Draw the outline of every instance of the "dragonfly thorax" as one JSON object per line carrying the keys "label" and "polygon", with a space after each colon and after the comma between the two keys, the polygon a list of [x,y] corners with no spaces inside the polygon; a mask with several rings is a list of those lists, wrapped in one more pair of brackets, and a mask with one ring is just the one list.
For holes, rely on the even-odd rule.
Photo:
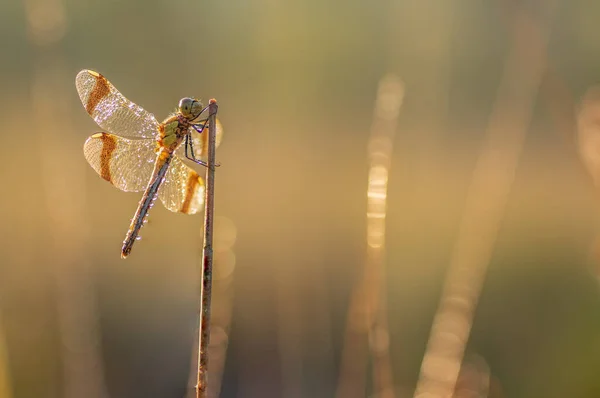
{"label": "dragonfly thorax", "polygon": [[198,100],[191,98],[187,97],[181,99],[178,106],[178,112],[184,117],[189,120],[193,120],[199,117],[202,112],[204,107],[202,103]]}

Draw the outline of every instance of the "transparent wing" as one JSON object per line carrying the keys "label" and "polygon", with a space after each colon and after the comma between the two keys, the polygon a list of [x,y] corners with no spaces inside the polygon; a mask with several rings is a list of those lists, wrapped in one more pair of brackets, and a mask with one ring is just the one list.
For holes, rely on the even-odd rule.
{"label": "transparent wing", "polygon": [[188,214],[194,214],[201,210],[204,202],[204,181],[192,168],[188,166],[180,159],[174,155],[164,180],[160,188],[158,196],[166,208],[174,212],[178,212]]}
{"label": "transparent wing", "polygon": [[[196,158],[207,157],[207,152],[208,128],[208,124],[204,129],[201,135],[193,128],[190,129],[190,134],[193,141],[194,151]],[[215,127],[216,125],[216,146],[218,147],[222,139],[223,132],[223,128],[218,118],[217,117]],[[185,158],[185,143],[178,148],[176,153],[183,158]],[[197,126],[199,130],[202,130],[202,125]],[[191,154],[187,153],[191,156]]]}
{"label": "transparent wing", "polygon": [[131,140],[106,133],[97,133],[88,138],[84,145],[84,156],[93,169],[103,178],[121,190],[129,192],[137,192],[145,190],[152,175],[157,155],[155,151],[156,147],[156,141],[151,139],[137,140]]}
{"label": "transparent wing", "polygon": [[129,138],[153,138],[157,133],[159,123],[153,115],[126,98],[103,76],[95,71],[83,70],[76,76],[76,87],[82,103],[86,110],[99,126],[111,133]]}

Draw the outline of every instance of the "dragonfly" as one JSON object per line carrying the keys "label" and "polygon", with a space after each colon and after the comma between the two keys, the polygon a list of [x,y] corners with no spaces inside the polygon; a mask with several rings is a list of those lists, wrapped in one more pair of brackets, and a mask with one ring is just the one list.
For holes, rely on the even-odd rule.
{"label": "dragonfly", "polygon": [[[104,131],[92,135],[85,141],[83,150],[86,160],[99,176],[121,190],[127,192],[144,192],[125,237],[121,251],[121,257],[125,258],[129,255],[136,240],[140,240],[139,231],[147,221],[149,211],[158,196],[167,210],[187,214],[194,214],[200,211],[204,202],[204,181],[193,168],[186,164],[183,159],[205,166],[206,162],[200,159],[207,155],[208,148],[207,133],[202,134],[209,124],[209,118],[204,116],[207,109],[197,98],[186,97],[181,99],[176,110],[159,123],[154,115],[126,98],[100,73],[90,70],[81,70],[76,77],[76,87],[81,101],[87,112]],[[220,143],[223,130],[220,122],[215,116],[216,146]]]}

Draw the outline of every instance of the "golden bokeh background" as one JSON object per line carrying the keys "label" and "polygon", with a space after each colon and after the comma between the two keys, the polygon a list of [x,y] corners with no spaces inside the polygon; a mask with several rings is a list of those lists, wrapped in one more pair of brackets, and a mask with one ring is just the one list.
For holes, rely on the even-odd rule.
{"label": "golden bokeh background", "polygon": [[99,178],[83,158],[82,142],[99,129],[81,105],[73,82],[78,71],[91,68],[105,75],[124,95],[162,119],[174,109],[181,97],[217,98],[225,133],[217,154],[214,290],[209,387],[214,397],[511,397],[600,398],[600,258],[599,233],[600,129],[600,3],[579,0],[411,1],[407,0],[337,1],[3,0],[0,4],[0,114],[2,149],[0,212],[0,398],[193,397],[203,217],[174,214],[157,205],[127,261],[120,260],[119,248],[140,196],[120,192]]}

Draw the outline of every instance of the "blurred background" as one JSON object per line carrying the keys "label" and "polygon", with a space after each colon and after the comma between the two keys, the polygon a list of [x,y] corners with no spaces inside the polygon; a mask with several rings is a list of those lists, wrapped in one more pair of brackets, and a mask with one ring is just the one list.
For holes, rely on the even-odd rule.
{"label": "blurred background", "polygon": [[225,133],[217,153],[215,267],[209,387],[213,397],[600,397],[599,209],[600,151],[600,3],[580,0],[322,1],[3,0],[0,4],[0,133],[3,140],[0,206],[0,398],[193,397],[203,216],[184,216],[156,205],[129,259],[121,261],[118,250],[141,195],[121,192],[99,178],[82,156],[84,139],[100,130],[79,102],[74,82],[77,72],[85,68],[101,72],[127,97],[162,119],[185,97],[217,98]]}

